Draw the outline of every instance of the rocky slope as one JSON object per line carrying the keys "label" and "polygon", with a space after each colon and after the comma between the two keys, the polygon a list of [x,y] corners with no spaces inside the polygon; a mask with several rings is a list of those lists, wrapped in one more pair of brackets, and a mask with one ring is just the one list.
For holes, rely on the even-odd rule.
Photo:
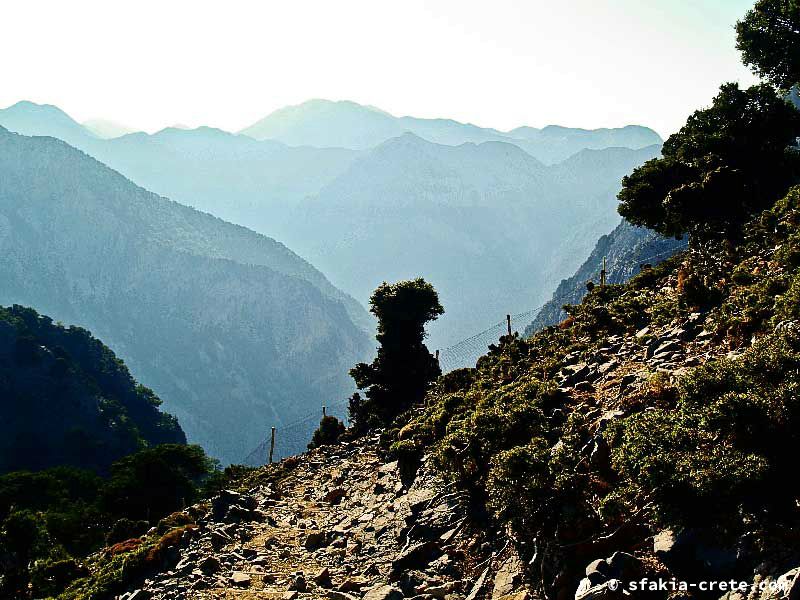
{"label": "rocky slope", "polygon": [[[424,466],[412,478],[394,461],[389,462],[375,450],[380,446],[380,434],[334,447],[323,447],[249,475],[237,490],[225,490],[209,502],[186,509],[186,518],[195,524],[172,536],[171,545],[162,549],[155,564],[139,566],[146,575],[131,578],[119,599],[138,600],[145,598],[261,598],[265,597],[391,600],[414,597],[424,600],[471,597],[517,598],[524,589],[519,559],[506,539],[488,537],[468,521],[467,499]],[[135,542],[139,553],[152,550],[166,536],[151,535]],[[92,579],[75,585],[65,597],[76,597],[92,589]],[[101,569],[109,552],[90,558],[91,567]]]}
{"label": "rocky slope", "polygon": [[278,242],[145,191],[112,170],[61,141],[51,138],[22,136],[0,129],[0,303],[32,305],[55,319],[87,328],[117,351],[138,381],[156,390],[170,412],[178,417],[190,440],[202,444],[210,454],[226,462],[239,461],[262,440],[270,426],[288,422],[319,408],[326,398],[344,397],[351,388],[347,368],[369,354],[371,344],[362,326],[368,315],[353,299],[332,286],[322,274]]}
{"label": "rocky slope", "polygon": [[608,283],[615,284],[624,283],[639,272],[643,264],[657,265],[685,247],[687,240],[676,240],[663,237],[648,229],[634,226],[623,220],[611,233],[601,236],[591,253],[574,275],[561,281],[550,300],[543,306],[532,323],[525,328],[524,335],[529,336],[547,326],[554,325],[568,317],[562,307],[566,304],[579,304],[587,292],[586,282],[599,283],[599,275],[604,259],[606,259],[606,279]]}

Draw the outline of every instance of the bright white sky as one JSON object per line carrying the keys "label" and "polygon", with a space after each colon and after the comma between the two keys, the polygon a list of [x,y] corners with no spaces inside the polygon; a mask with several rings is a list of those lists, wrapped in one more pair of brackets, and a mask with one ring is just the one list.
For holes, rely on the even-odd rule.
{"label": "bright white sky", "polygon": [[500,129],[551,124],[592,128],[636,123],[651,126],[664,136],[678,129],[691,111],[709,103],[720,83],[733,79],[749,85],[753,80],[735,52],[733,24],[755,0],[318,0],[133,1],[83,0],[13,0],[0,3],[0,108],[22,99],[58,105],[77,119],[106,118],[151,131],[176,122],[238,130],[280,107],[313,98],[346,99],[374,105],[399,116],[444,117]]}

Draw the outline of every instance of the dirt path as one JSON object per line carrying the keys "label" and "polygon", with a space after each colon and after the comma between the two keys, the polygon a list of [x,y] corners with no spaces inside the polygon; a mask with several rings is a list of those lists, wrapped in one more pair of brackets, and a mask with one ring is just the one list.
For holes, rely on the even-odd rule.
{"label": "dirt path", "polygon": [[329,598],[343,600],[366,597],[370,600],[399,600],[404,597],[457,600],[467,596],[475,582],[459,559],[464,554],[460,547],[467,542],[461,535],[464,515],[458,494],[449,494],[446,487],[423,468],[409,490],[403,487],[396,462],[384,464],[376,452],[377,436],[354,444],[319,449],[282,465],[263,469],[262,482],[246,493],[224,492],[214,500],[208,516],[199,520],[197,533],[186,543],[175,566],[144,583],[141,598],[253,599],[258,598]]}

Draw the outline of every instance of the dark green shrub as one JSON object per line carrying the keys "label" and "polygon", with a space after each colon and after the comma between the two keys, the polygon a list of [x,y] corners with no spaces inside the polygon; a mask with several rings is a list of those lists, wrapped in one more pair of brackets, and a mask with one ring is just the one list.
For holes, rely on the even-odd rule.
{"label": "dark green shrub", "polygon": [[52,560],[48,559],[36,561],[31,569],[30,579],[31,587],[35,597],[45,597],[56,596],[64,591],[66,587],[74,581],[90,574],[86,566],[72,558]]}
{"label": "dark green shrub", "polygon": [[714,523],[721,527],[734,528],[741,524],[742,511],[754,515],[782,515],[790,511],[800,489],[800,485],[785,476],[793,467],[794,450],[800,442],[800,404],[796,392],[800,385],[800,341],[792,334],[775,334],[760,340],[739,359],[721,359],[696,369],[679,382],[680,399],[675,409],[655,409],[631,416],[614,427],[613,463],[619,473],[640,499],[648,496],[655,504],[658,517],[663,523],[685,525]]}
{"label": "dark green shrub", "polygon": [[123,517],[115,522],[107,533],[105,541],[106,545],[111,546],[117,543],[125,540],[142,536],[150,527],[149,522],[145,520],[133,520]]}
{"label": "dark green shrub", "polygon": [[340,436],[345,432],[345,424],[337,418],[332,416],[325,416],[321,419],[319,427],[315,430],[311,441],[308,445],[309,450],[315,448],[325,445],[329,445],[336,444],[339,440]]}

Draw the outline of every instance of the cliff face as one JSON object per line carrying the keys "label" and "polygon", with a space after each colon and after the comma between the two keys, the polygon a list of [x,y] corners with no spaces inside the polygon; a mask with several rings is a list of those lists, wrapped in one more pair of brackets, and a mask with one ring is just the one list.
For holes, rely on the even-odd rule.
{"label": "cliff face", "polygon": [[624,283],[639,272],[644,264],[657,265],[685,247],[687,240],[677,240],[663,237],[648,229],[634,226],[624,220],[610,233],[600,237],[590,255],[573,276],[561,281],[553,294],[552,299],[543,306],[532,323],[525,328],[524,335],[529,336],[543,328],[560,322],[568,316],[561,307],[566,304],[579,304],[587,292],[586,283],[591,281],[597,285],[604,258],[606,259],[607,282],[614,284]]}

